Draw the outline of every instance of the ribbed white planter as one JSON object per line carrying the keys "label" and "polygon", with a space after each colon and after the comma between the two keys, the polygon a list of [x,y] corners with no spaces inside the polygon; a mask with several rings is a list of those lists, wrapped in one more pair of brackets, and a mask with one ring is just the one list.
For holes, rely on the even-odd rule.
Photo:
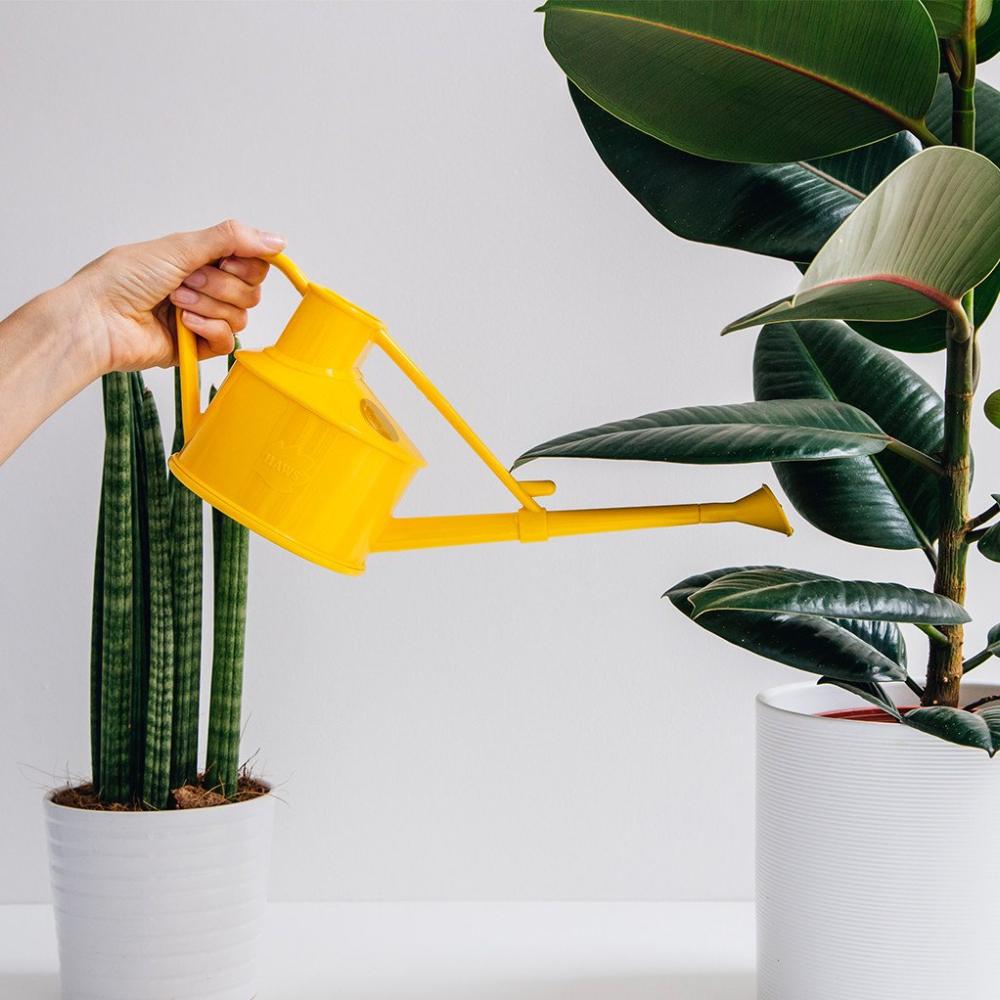
{"label": "ribbed white planter", "polygon": [[[997,1000],[1000,994],[997,952],[1000,929],[1000,758],[992,762],[983,752],[954,746],[898,725],[815,717],[819,713],[864,706],[862,702],[836,688],[806,683],[772,689],[758,698],[757,821],[758,1000]],[[898,704],[911,706],[916,699],[901,685],[888,685]],[[964,696],[966,703],[1000,689],[968,684]]]}
{"label": "ribbed white planter", "polygon": [[100,812],[57,806],[47,796],[45,807],[64,1000],[249,1000],[257,994],[257,960],[266,896],[274,802],[270,794],[238,804],[167,812]]}

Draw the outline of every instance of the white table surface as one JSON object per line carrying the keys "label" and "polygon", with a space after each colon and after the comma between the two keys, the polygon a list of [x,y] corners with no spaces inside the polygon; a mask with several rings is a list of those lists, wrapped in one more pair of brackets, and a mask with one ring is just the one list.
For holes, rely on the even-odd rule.
{"label": "white table surface", "polygon": [[[755,997],[753,911],[750,903],[569,902],[447,903],[287,903],[270,905],[261,1000],[574,1000],[751,1000]],[[48,906],[0,906],[0,1000],[59,1000],[53,913]]]}

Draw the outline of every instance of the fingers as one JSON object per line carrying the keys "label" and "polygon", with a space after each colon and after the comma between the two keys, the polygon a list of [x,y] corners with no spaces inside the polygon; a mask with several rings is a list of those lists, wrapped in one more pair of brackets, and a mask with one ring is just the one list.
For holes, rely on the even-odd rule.
{"label": "fingers", "polygon": [[160,244],[165,255],[169,255],[182,271],[189,273],[218,259],[227,257],[256,258],[272,256],[284,249],[286,242],[283,237],[247,226],[234,220],[227,220],[207,229],[174,234],[156,242]]}
{"label": "fingers", "polygon": [[233,255],[224,257],[217,266],[206,265],[195,270],[169,296],[171,304],[183,308],[186,325],[199,337],[199,356],[203,358],[229,353],[233,348],[235,335],[244,329],[247,323],[247,311],[260,301],[260,286],[270,266],[264,260]]}
{"label": "fingers", "polygon": [[225,320],[219,319],[212,319],[184,310],[181,315],[184,323],[198,338],[198,356],[202,359],[223,355],[231,353],[235,345],[235,338],[233,330]]}
{"label": "fingers", "polygon": [[[209,266],[198,269],[186,278],[183,285],[213,299],[245,309],[253,308],[260,300],[260,291],[259,284],[268,269],[266,262],[259,260],[250,260],[238,258],[228,258],[218,267]],[[242,279],[239,274],[247,274],[256,280],[250,281]],[[181,304],[193,305],[195,300]]]}
{"label": "fingers", "polygon": [[220,269],[234,276],[251,285],[256,285],[262,283],[267,274],[270,266],[267,261],[256,258],[243,258],[234,256],[222,260],[218,265]]}
{"label": "fingers", "polygon": [[247,310],[237,305],[217,299],[183,285],[170,294],[170,301],[175,305],[181,307],[187,312],[205,319],[222,321],[227,324],[232,334],[242,331],[247,325]]}

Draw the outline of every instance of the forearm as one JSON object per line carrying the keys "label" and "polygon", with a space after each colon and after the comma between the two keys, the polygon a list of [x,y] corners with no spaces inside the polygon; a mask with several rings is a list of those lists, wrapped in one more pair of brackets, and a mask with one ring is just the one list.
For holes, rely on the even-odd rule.
{"label": "forearm", "polygon": [[103,372],[103,363],[96,346],[91,323],[84,316],[83,303],[71,282],[41,294],[0,322],[0,464],[4,461],[45,419]]}

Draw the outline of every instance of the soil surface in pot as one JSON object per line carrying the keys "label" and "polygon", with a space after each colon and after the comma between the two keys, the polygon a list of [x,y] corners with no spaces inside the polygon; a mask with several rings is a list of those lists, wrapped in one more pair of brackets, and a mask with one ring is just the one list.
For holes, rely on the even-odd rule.
{"label": "soil surface in pot", "polygon": [[[881,709],[874,707],[870,707],[817,713],[818,717],[843,719],[868,722],[899,724],[897,719]],[[918,706],[905,706],[899,709],[904,714]]]}
{"label": "soil surface in pot", "polygon": [[[186,785],[176,789],[171,794],[171,809],[186,809],[219,806],[256,798],[268,793],[271,789],[265,783],[248,775],[240,775],[236,797],[228,800],[216,790],[199,785]],[[52,800],[55,804],[67,807],[100,811],[145,811],[142,806],[102,802],[97,796],[91,782],[65,788],[54,793]]]}

